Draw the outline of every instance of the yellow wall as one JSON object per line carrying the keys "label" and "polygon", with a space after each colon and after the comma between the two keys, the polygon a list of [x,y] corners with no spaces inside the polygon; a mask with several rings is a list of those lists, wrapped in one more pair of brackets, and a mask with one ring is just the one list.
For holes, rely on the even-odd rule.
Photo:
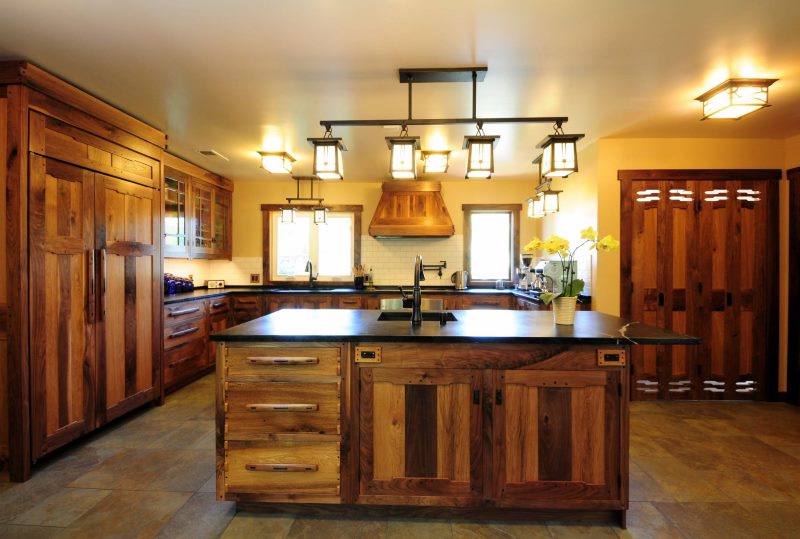
{"label": "yellow wall", "polygon": [[[258,182],[248,181],[235,181],[233,201],[233,257],[254,257],[262,255],[262,217],[259,205],[266,203],[283,203],[287,197],[296,197],[296,183],[288,179]],[[454,222],[456,234],[463,234],[463,221],[462,204],[493,203],[523,203],[523,217],[521,221],[521,243],[526,243],[534,234],[534,222],[526,217],[524,203],[533,191],[534,180],[526,181],[494,180],[473,181],[442,181],[442,196]],[[367,227],[373,215],[381,193],[381,182],[322,182],[321,188],[315,181],[315,196],[323,196],[325,204],[362,204],[364,208],[362,233],[367,235]],[[309,196],[305,183],[300,196]]]}

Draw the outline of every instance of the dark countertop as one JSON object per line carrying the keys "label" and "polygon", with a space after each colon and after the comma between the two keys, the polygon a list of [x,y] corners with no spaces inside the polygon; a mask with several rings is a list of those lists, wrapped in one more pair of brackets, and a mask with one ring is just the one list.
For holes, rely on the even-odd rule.
{"label": "dark countertop", "polygon": [[211,341],[240,342],[277,341],[348,341],[371,342],[389,341],[446,342],[549,343],[596,344],[699,344],[699,339],[667,330],[592,311],[576,311],[575,326],[555,325],[550,311],[462,310],[451,311],[458,320],[442,326],[436,321],[424,321],[420,327],[412,327],[409,321],[376,321],[381,311],[326,309],[322,310],[286,309],[236,326],[211,336]]}
{"label": "dark countertop", "polygon": [[[389,294],[400,294],[397,286],[378,287],[373,289],[337,288],[285,288],[246,286],[238,286],[219,289],[196,289],[192,292],[164,295],[164,304],[170,304],[199,299],[215,297],[232,294],[266,294],[270,293],[291,294],[357,294],[366,295]],[[473,288],[457,290],[453,287],[422,287],[423,294],[464,294],[489,295],[506,294],[533,300],[538,300],[538,292],[525,292],[513,289]],[[411,293],[411,287],[404,287],[407,293]]]}

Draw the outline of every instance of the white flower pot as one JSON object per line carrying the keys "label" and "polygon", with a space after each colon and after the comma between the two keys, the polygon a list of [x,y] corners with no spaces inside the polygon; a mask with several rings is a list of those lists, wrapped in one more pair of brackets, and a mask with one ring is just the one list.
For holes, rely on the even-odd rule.
{"label": "white flower pot", "polygon": [[553,312],[555,324],[564,325],[573,325],[575,316],[577,297],[565,297],[561,296],[553,299]]}

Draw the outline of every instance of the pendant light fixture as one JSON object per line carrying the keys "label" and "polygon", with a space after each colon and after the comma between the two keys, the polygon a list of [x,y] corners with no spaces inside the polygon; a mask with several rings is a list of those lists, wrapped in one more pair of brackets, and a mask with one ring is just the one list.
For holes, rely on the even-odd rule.
{"label": "pendant light fixture", "polygon": [[[313,211],[313,220],[315,224],[325,224],[328,208],[322,206],[324,199],[320,197],[314,197],[314,181],[319,179],[313,176],[293,176],[296,183],[296,197],[286,197],[289,206],[281,207],[281,223],[288,224],[294,223],[297,211],[301,211],[301,207],[295,205],[296,201],[306,204],[310,202],[316,203],[312,206],[306,205],[302,207],[303,211]],[[300,197],[300,183],[304,180],[308,180],[310,188],[310,196],[306,197]]]}
{"label": "pendant light fixture", "polygon": [[284,224],[293,224],[294,222],[296,209],[292,207],[285,208],[281,208],[281,222]]}
{"label": "pendant light fixture", "polygon": [[423,173],[446,173],[449,167],[449,157],[450,151],[445,150],[443,151],[422,151]]}
{"label": "pendant light fixture", "polygon": [[770,106],[768,102],[768,88],[779,79],[736,78],[728,80],[699,96],[695,99],[701,102],[703,107],[703,120],[711,118],[716,119],[738,119],[757,110]]}
{"label": "pendant light fixture", "polygon": [[322,224],[326,224],[326,215],[329,210],[324,207],[318,207],[313,209],[313,220],[316,225]]}
{"label": "pendant light fixture", "polygon": [[487,136],[483,131],[481,122],[477,126],[477,133],[473,136],[465,136],[464,139],[463,149],[468,150],[467,162],[467,166],[465,178],[470,179],[489,179],[494,171],[494,159],[493,150],[500,136]]}
{"label": "pendant light fixture", "polygon": [[402,126],[400,135],[395,137],[386,137],[386,141],[388,146],[391,151],[390,162],[390,173],[393,179],[400,180],[417,179],[416,166],[416,151],[420,149],[419,137],[408,136],[408,131],[406,126]]}
{"label": "pendant light fixture", "polygon": [[325,135],[321,138],[310,138],[306,139],[314,145],[314,157],[313,172],[316,177],[321,180],[343,180],[343,165],[342,152],[347,150],[341,139],[332,137],[332,130],[330,125],[327,125]]}
{"label": "pendant light fixture", "polygon": [[555,126],[555,133],[544,138],[536,147],[543,149],[540,172],[542,177],[566,177],[573,173],[578,171],[576,142],[585,136],[584,134],[564,134],[559,121]]}
{"label": "pendant light fixture", "polygon": [[262,159],[262,167],[270,173],[281,174],[288,174],[292,172],[292,164],[295,160],[288,152],[274,152],[258,151]]}
{"label": "pendant light fixture", "polygon": [[527,211],[528,217],[533,218],[542,218],[545,216],[544,207],[544,201],[542,197],[538,195],[528,199],[528,207]]}

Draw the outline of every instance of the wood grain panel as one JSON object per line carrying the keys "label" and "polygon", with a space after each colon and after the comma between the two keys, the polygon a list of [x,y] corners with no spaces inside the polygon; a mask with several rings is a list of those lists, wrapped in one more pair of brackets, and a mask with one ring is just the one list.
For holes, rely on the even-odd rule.
{"label": "wood grain panel", "polygon": [[102,360],[105,370],[105,406],[110,407],[125,399],[126,322],[125,301],[125,257],[114,255],[107,255],[106,264],[106,281],[104,330],[104,354]]}
{"label": "wood grain panel", "polygon": [[[229,371],[229,379],[234,380],[266,380],[273,377],[340,376],[340,348],[329,346],[312,347],[308,346],[287,346],[284,342],[271,346],[228,346],[228,356],[226,361]],[[291,360],[303,359],[304,363],[297,364]]]}
{"label": "wood grain panel", "polygon": [[605,416],[605,402],[604,385],[574,389],[571,393],[572,425],[571,440],[573,450],[571,480],[600,485],[605,483],[605,451],[606,447],[605,428],[602,421],[597,420]]}
{"label": "wood grain panel", "polygon": [[405,385],[405,477],[436,477],[437,469],[437,387],[430,385]]}
{"label": "wood grain panel", "polygon": [[506,483],[521,483],[539,480],[538,457],[538,388],[519,384],[510,383],[506,385],[505,406],[505,464]]}
{"label": "wood grain panel", "polygon": [[538,393],[538,430],[539,478],[543,481],[570,481],[572,472],[572,455],[573,451],[571,431],[572,415],[570,389],[552,388],[541,388]]}
{"label": "wood grain panel", "polygon": [[405,412],[406,408],[405,401],[406,395],[404,386],[386,382],[375,382],[373,388],[373,410],[372,414],[373,422],[373,472],[375,480],[388,480],[393,478],[405,476],[405,431],[406,423]]}
{"label": "wood grain panel", "polygon": [[437,477],[460,481],[470,481],[470,475],[470,417],[469,410],[471,387],[467,384],[438,385],[436,398],[437,410],[436,420],[437,430],[436,448],[437,462]]}

